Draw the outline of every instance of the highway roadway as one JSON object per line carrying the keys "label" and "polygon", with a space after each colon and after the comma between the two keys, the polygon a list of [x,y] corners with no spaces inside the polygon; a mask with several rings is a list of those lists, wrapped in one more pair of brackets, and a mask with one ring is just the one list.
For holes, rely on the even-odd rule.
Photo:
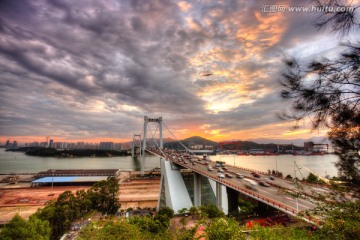
{"label": "highway roadway", "polygon": [[[311,197],[316,194],[327,194],[332,192],[329,189],[305,184],[301,184],[301,188],[297,187],[294,182],[282,178],[278,178],[271,176],[272,180],[268,174],[259,172],[255,170],[241,168],[230,165],[217,166],[217,163],[198,156],[177,153],[173,151],[165,150],[161,152],[152,150],[151,152],[167,159],[176,164],[210,178],[224,185],[232,188],[240,192],[256,199],[285,212],[294,216],[296,216],[298,212],[313,209],[317,206],[317,201]],[[220,167],[223,171],[224,177],[218,177]],[[250,185],[251,179],[257,183],[256,187]],[[241,174],[244,178],[238,178],[235,174]],[[261,181],[266,182],[265,186],[260,185]],[[208,166],[212,166],[212,171],[208,170]],[[296,199],[295,195],[299,196]]]}

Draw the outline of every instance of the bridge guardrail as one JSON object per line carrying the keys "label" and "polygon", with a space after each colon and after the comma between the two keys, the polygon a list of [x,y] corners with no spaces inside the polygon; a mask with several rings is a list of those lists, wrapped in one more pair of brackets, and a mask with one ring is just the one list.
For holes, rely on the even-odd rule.
{"label": "bridge guardrail", "polygon": [[[201,174],[217,182],[221,183],[226,186],[230,187],[236,190],[255,197],[267,203],[279,208],[283,209],[288,212],[293,213],[291,214],[296,215],[296,211],[294,208],[290,207],[278,202],[266,197],[249,190],[240,187],[223,180],[217,178],[212,176],[206,172],[196,169],[192,169],[191,167],[192,170]],[[186,165],[180,162],[178,162],[178,164],[184,167],[188,168]]]}
{"label": "bridge guardrail", "polygon": [[[292,213],[292,215],[296,216],[302,213],[302,211],[300,211],[296,215],[296,210],[293,208],[276,201],[244,188],[235,185],[226,181],[213,176],[212,176],[206,172],[201,170],[191,168],[189,165],[185,164],[181,161],[177,160],[175,161],[171,158],[167,156],[163,156],[161,153],[161,157],[165,158],[182,166],[186,168],[188,168],[205,176],[217,182],[221,183],[226,186],[230,187],[236,190],[248,195],[253,196],[258,199],[273,206],[284,210],[290,213]],[[269,175],[270,174],[264,172],[250,169],[236,166],[231,166],[233,167],[247,171],[252,172],[260,173],[265,175]],[[302,218],[314,223],[314,222],[319,223],[319,220],[310,216],[303,216]],[[270,183],[272,185],[277,187],[287,189],[276,184]],[[200,162],[196,162],[197,164],[206,165],[206,163]],[[255,178],[246,176],[248,178],[256,180]],[[234,173],[236,172],[229,171],[229,172]],[[206,160],[212,162],[214,161],[208,160]],[[198,159],[202,160],[201,158]]]}

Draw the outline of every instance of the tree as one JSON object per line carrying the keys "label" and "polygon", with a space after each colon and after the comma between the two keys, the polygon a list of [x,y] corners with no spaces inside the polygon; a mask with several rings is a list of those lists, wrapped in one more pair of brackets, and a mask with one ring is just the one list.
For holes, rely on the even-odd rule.
{"label": "tree", "polygon": [[201,214],[209,218],[217,218],[225,216],[225,214],[221,211],[214,205],[210,204],[211,205],[203,205],[199,207]]}
{"label": "tree", "polygon": [[170,219],[174,217],[174,210],[168,207],[163,207],[159,210],[158,215],[165,215]]}
{"label": "tree", "polygon": [[205,230],[207,237],[207,239],[227,240],[234,239],[246,239],[246,236],[244,235],[239,227],[238,223],[233,219],[232,219],[219,218],[215,219],[207,226]]}
{"label": "tree", "polygon": [[313,173],[309,173],[308,177],[306,179],[307,182],[310,182],[315,183],[319,181],[319,178],[315,175]]}
{"label": "tree", "polygon": [[94,208],[102,212],[103,214],[108,213],[112,213],[112,214],[116,213],[120,206],[119,204],[118,195],[119,188],[118,181],[113,177],[109,177],[105,182],[105,180],[97,182],[98,183],[94,184],[92,188],[88,190],[89,198],[91,201]]}
{"label": "tree", "polygon": [[189,212],[192,216],[193,219],[195,215],[198,214],[198,210],[195,206],[191,206],[193,207],[190,207]]}
{"label": "tree", "polygon": [[50,235],[51,229],[47,221],[43,221],[33,216],[27,221],[17,214],[16,214],[0,233],[0,239],[7,240],[18,239],[39,240],[43,240],[50,239]]}
{"label": "tree", "polygon": [[322,226],[318,231],[317,234],[321,239],[329,238],[331,235],[331,239],[337,240],[344,239],[360,239],[360,200],[355,202],[339,203],[334,204],[333,208],[329,212],[326,207],[325,210],[328,212],[323,213],[326,217]]}
{"label": "tree", "polygon": [[[324,58],[320,59],[315,59],[307,65],[295,59],[285,60],[286,69],[283,73],[281,83],[283,87],[281,94],[282,98],[292,101],[292,113],[283,113],[282,118],[295,120],[297,124],[306,117],[311,119],[313,129],[317,129],[324,126],[329,129],[328,134],[330,140],[333,144],[339,159],[336,165],[342,175],[347,178],[352,185],[360,193],[360,80],[360,42],[354,43],[348,42],[341,46],[343,49],[340,55],[331,59]],[[358,6],[352,11],[329,11],[323,12],[315,22],[315,26],[319,28],[327,28],[335,32],[346,34],[354,29],[360,29],[360,25],[355,22]],[[334,7],[347,7],[338,0],[328,0],[326,1],[317,1],[320,6]]]}
{"label": "tree", "polygon": [[100,221],[92,222],[87,226],[81,230],[77,239],[82,240],[86,240],[90,239],[94,240],[101,239],[113,240],[120,239],[146,239],[142,235],[140,229],[135,225],[133,225],[125,221],[103,220],[105,221]]}
{"label": "tree", "polygon": [[188,212],[188,209],[186,208],[183,208],[179,210],[178,211],[179,214],[184,214]]}

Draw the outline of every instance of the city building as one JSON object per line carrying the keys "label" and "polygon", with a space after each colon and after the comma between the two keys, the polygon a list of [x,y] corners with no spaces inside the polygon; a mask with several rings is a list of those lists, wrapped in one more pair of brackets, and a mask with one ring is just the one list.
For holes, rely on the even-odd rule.
{"label": "city building", "polygon": [[114,143],[112,142],[100,142],[99,149],[102,150],[113,150],[114,148]]}

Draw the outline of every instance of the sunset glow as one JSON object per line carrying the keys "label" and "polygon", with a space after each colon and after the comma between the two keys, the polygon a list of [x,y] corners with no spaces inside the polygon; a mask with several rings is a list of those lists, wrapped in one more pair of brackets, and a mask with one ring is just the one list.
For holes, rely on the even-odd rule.
{"label": "sunset glow", "polygon": [[[0,13],[3,21],[0,33],[0,64],[2,71],[1,77],[0,140],[2,144],[9,139],[21,142],[44,141],[47,136],[57,141],[71,141],[97,142],[104,141],[123,142],[130,141],[135,133],[141,133],[144,115],[152,117],[162,116],[165,122],[178,139],[199,135],[215,141],[232,140],[263,140],[274,141],[298,139],[306,140],[310,138],[326,135],[326,129],[312,133],[306,121],[303,128],[292,130],[293,123],[281,121],[276,115],[290,108],[290,103],[282,101],[280,96],[281,88],[279,83],[284,66],[282,60],[294,56],[305,62],[314,57],[329,54],[342,39],[317,31],[312,24],[317,15],[310,12],[264,12],[263,4],[301,5],[295,1],[148,1],[144,3],[128,0],[85,1],[79,0],[54,4],[49,1],[26,1],[22,4],[10,0],[0,4]],[[170,133],[165,133],[163,137],[174,138]]]}

